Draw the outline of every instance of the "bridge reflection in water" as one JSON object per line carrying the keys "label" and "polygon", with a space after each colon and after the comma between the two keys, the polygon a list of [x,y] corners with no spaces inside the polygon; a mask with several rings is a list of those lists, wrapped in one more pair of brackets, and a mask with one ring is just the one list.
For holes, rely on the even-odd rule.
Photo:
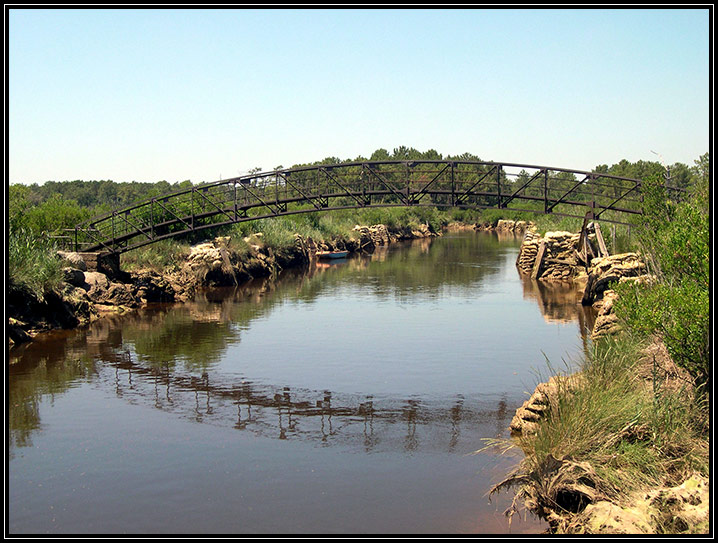
{"label": "bridge reflection in water", "polygon": [[97,380],[114,388],[118,396],[131,398],[133,402],[150,403],[156,408],[196,422],[211,424],[250,433],[256,436],[285,440],[294,439],[318,442],[323,446],[337,445],[354,449],[359,447],[366,452],[385,450],[468,452],[456,449],[463,431],[474,441],[476,434],[471,430],[479,424],[493,423],[497,434],[503,433],[511,420],[505,400],[501,400],[495,405],[473,400],[471,404],[460,395],[450,399],[411,398],[399,399],[388,397],[360,396],[322,391],[303,390],[262,385],[244,380],[228,384],[226,377],[216,384],[208,373],[198,376],[182,374],[166,366],[149,368],[133,362],[129,353],[118,353],[114,360],[98,371]]}

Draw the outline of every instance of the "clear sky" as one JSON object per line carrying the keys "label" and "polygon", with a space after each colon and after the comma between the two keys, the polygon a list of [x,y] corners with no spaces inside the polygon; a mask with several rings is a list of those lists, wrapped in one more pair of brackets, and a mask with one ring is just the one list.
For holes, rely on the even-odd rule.
{"label": "clear sky", "polygon": [[483,159],[589,170],[600,164],[663,158],[667,164],[681,162],[690,165],[710,148],[710,11],[704,9],[391,9],[270,9],[190,10],[70,9],[46,10],[11,8],[8,12],[8,165],[10,182],[41,183],[48,180],[211,181],[237,176],[257,167],[267,170],[334,157],[351,160],[382,147],[390,151],[402,145],[423,151],[434,149],[444,156],[470,152]]}

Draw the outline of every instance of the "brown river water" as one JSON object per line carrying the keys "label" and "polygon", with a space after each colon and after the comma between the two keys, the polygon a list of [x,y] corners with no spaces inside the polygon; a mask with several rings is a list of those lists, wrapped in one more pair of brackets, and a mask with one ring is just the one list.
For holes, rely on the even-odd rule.
{"label": "brown river water", "polygon": [[514,496],[504,493],[489,498],[488,491],[521,460],[521,451],[490,448],[488,439],[506,438],[513,412],[553,370],[568,371],[587,347],[592,315],[579,304],[580,292],[570,285],[543,286],[521,277],[515,266],[520,238],[499,239],[496,234],[467,232],[397,244],[374,253],[284,272],[277,279],[252,282],[237,288],[205,291],[190,303],[154,306],[121,316],[104,318],[83,329],[52,332],[11,351],[7,382],[7,528],[10,534],[499,534],[538,533],[545,529],[544,522],[525,514],[509,523],[503,514]]}

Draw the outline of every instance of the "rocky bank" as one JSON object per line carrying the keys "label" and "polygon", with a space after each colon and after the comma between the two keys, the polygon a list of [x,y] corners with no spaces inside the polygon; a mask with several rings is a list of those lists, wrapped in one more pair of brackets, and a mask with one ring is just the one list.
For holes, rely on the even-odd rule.
{"label": "rocky bank", "polygon": [[[709,533],[709,486],[706,478],[696,473],[678,486],[657,488],[625,497],[620,503],[601,491],[599,479],[590,465],[567,458],[561,459],[550,458],[545,464],[540,483],[535,487],[526,487],[522,495],[527,508],[547,520],[553,532],[595,534],[655,534],[659,530],[665,533]],[[611,286],[626,281],[650,282],[656,279],[647,273],[647,266],[638,253],[627,253],[591,258],[582,258],[579,234],[568,232],[548,232],[543,237],[530,228],[525,234],[516,264],[520,272],[539,281],[570,281],[579,283],[583,289],[583,296],[577,303],[593,306],[598,313],[591,336],[593,340],[622,330],[613,309],[618,296]],[[549,411],[557,412],[558,396],[582,385],[581,373],[567,376],[554,376],[548,382],[540,383],[531,395],[516,412],[510,424],[511,435],[531,438]],[[685,372],[673,363],[663,344],[657,341],[645,354],[643,378],[649,391],[658,370],[663,387],[681,386],[689,380]],[[567,500],[583,504],[576,513],[560,505]],[[596,243],[596,236],[589,236],[589,243]]]}
{"label": "rocky bank", "polygon": [[63,280],[59,289],[38,295],[26,290],[13,289],[7,294],[9,346],[29,341],[39,333],[55,329],[69,329],[85,325],[105,315],[123,313],[156,302],[183,302],[191,298],[197,289],[206,287],[239,285],[253,278],[266,277],[288,268],[307,264],[314,258],[317,251],[330,250],[371,253],[377,247],[398,241],[440,235],[425,224],[413,227],[393,228],[380,224],[368,226],[356,226],[353,235],[346,239],[319,241],[297,235],[290,247],[274,248],[265,243],[261,233],[246,237],[238,250],[230,237],[219,237],[193,246],[187,259],[179,270],[160,272],[148,270],[129,273],[111,267],[89,270],[83,258],[76,253],[63,252],[57,253],[64,263]]}
{"label": "rocky bank", "polygon": [[[620,325],[613,309],[617,294],[610,286],[623,281],[652,281],[652,276],[648,275],[646,265],[637,253],[627,253],[584,259],[580,251],[581,234],[561,231],[547,233],[542,237],[531,228],[525,233],[516,263],[518,270],[525,275],[529,275],[538,281],[568,281],[576,283],[583,288],[583,295],[577,303],[593,306],[598,314],[591,334],[592,339],[620,332]],[[534,392],[517,411],[510,426],[512,433],[533,433],[542,416],[549,408],[551,398],[555,396],[562,378],[554,377],[549,382],[539,384]],[[589,235],[589,243],[596,243],[596,235]],[[573,385],[578,377],[567,378]]]}
{"label": "rocky bank", "polygon": [[[666,485],[617,496],[613,489],[603,488],[604,484],[590,463],[576,461],[570,457],[556,458],[549,455],[538,473],[520,490],[515,500],[522,500],[527,509],[548,522],[551,532],[566,534],[622,534],[643,535],[661,533],[673,533],[708,534],[710,529],[710,488],[708,478],[698,473],[693,473],[680,484],[673,486]],[[547,382],[539,384],[532,395],[516,412],[510,426],[512,435],[531,440],[548,412],[559,413],[558,395],[569,393],[582,385],[583,377],[578,373],[567,376],[554,376]],[[686,395],[687,402],[691,393],[685,386],[690,380],[688,373],[673,362],[662,342],[656,341],[644,351],[636,375],[650,395],[654,389],[654,380],[658,379],[662,388]],[[496,486],[492,492],[514,485],[516,480],[510,475],[507,480]],[[521,445],[528,447],[527,454],[531,454],[529,445],[524,440]],[[517,509],[515,505],[509,513]]]}

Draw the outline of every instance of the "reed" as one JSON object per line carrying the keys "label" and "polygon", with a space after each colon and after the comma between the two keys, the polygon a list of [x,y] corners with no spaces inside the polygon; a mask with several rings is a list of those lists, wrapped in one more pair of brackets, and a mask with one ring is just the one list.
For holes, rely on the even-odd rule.
{"label": "reed", "polygon": [[494,487],[492,493],[512,487],[519,489],[517,497],[522,497],[539,515],[549,517],[557,511],[578,513],[587,503],[608,500],[620,503],[633,493],[652,489],[662,485],[679,485],[692,473],[709,474],[707,435],[709,426],[707,405],[697,400],[690,380],[677,380],[672,369],[666,368],[672,361],[648,355],[648,344],[631,336],[624,335],[598,340],[584,359],[579,361],[579,371],[558,380],[559,386],[550,408],[534,434],[492,442],[492,446],[521,447],[526,457],[506,479]]}
{"label": "reed", "polygon": [[30,291],[37,297],[42,299],[46,293],[59,287],[63,279],[62,262],[57,256],[54,244],[21,228],[10,232],[8,239],[8,285],[11,290],[25,289]]}

